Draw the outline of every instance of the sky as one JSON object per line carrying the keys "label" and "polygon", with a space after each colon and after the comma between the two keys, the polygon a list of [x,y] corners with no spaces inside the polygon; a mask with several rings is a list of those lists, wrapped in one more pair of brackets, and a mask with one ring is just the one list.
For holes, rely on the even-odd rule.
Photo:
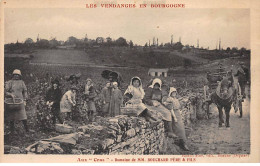
{"label": "sky", "polygon": [[158,38],[159,44],[171,41],[171,35],[173,35],[173,41],[177,42],[181,36],[182,43],[197,46],[197,40],[199,39],[200,47],[215,49],[218,41],[221,37],[221,43],[223,48],[230,47],[240,47],[250,48],[250,11],[247,9],[188,9],[152,9],[148,8],[144,9],[106,9],[98,8],[94,9],[56,8],[6,8],[4,12],[5,16],[5,44],[18,41],[22,42],[31,37],[35,42],[38,34],[43,39],[50,39],[55,36],[57,40],[67,40],[68,37],[73,36],[80,38],[84,38],[87,33],[88,38],[94,39],[97,37],[110,37],[113,39],[123,37],[134,42],[134,44],[143,45],[150,40],[152,43],[153,37]]}

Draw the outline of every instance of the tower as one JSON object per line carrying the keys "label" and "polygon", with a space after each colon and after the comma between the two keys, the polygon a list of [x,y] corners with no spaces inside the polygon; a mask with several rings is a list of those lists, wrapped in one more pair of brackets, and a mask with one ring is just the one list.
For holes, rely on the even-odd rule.
{"label": "tower", "polygon": [[181,37],[179,37],[179,41],[181,44]]}
{"label": "tower", "polygon": [[158,37],[157,39],[157,48],[158,46]]}
{"label": "tower", "polygon": [[85,37],[85,41],[88,41],[88,35],[86,33]]}
{"label": "tower", "polygon": [[173,35],[171,35],[171,47],[173,44]]}
{"label": "tower", "polygon": [[37,41],[38,43],[40,39],[39,38],[39,33],[37,37]]}
{"label": "tower", "polygon": [[219,50],[221,50],[221,37],[219,40]]}
{"label": "tower", "polygon": [[155,37],[153,37],[153,47],[155,44]]}
{"label": "tower", "polygon": [[197,39],[197,48],[199,48],[199,39]]}

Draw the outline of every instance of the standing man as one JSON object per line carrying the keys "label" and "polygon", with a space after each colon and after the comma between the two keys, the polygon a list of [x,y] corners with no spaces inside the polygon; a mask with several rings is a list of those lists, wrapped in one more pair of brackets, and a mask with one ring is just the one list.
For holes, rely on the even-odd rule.
{"label": "standing man", "polygon": [[239,65],[237,73],[234,75],[238,77],[238,81],[241,88],[241,92],[243,96],[243,99],[246,98],[245,89],[245,87],[247,83],[249,80],[249,71],[246,67],[243,62],[240,62]]}

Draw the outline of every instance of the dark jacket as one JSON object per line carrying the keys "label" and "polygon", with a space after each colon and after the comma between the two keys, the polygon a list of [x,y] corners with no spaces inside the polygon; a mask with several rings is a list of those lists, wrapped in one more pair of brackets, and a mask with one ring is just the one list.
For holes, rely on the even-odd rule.
{"label": "dark jacket", "polygon": [[96,97],[97,96],[95,87],[93,86],[92,85],[89,89],[89,94],[87,95],[86,93],[86,99],[90,101],[94,101],[94,100]]}
{"label": "dark jacket", "polygon": [[247,68],[243,67],[240,68],[243,70],[240,71],[239,69],[238,72],[234,75],[238,77],[238,81],[241,83],[243,83],[249,81],[249,70]]}
{"label": "dark jacket", "polygon": [[46,101],[53,102],[53,104],[54,102],[53,107],[59,107],[62,96],[62,93],[60,89],[59,88],[55,89],[51,88],[47,91],[46,96]]}
{"label": "dark jacket", "polygon": [[111,98],[111,88],[108,88],[106,87],[102,89],[101,94],[102,101],[106,101],[104,102],[109,103]]}
{"label": "dark jacket", "polygon": [[159,89],[148,88],[146,92],[145,91],[145,95],[144,100],[145,104],[152,106],[153,104],[152,100],[157,100],[155,101],[161,102],[162,100],[163,95],[161,90]]}

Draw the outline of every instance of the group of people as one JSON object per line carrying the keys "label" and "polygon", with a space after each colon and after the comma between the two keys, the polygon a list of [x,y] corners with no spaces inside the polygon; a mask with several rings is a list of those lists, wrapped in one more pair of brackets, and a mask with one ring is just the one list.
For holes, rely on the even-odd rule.
{"label": "group of people", "polygon": [[[152,113],[152,109],[154,111],[160,112],[163,118],[164,125],[168,136],[174,138],[179,137],[183,149],[188,150],[186,143],[185,129],[180,112],[180,104],[177,98],[177,90],[171,86],[169,95],[166,91],[162,91],[162,82],[159,78],[154,79],[146,92],[144,91],[141,79],[138,77],[133,77],[129,85],[124,94],[121,91],[118,87],[118,82],[109,79],[102,90],[100,95],[102,103],[102,110],[104,115],[112,117],[122,114],[120,109],[123,104],[124,99],[129,100],[126,102],[134,105],[138,116],[142,116],[148,121],[150,121],[152,125],[160,123],[160,120],[155,117]],[[56,79],[51,82],[51,86],[47,91],[45,99],[46,101],[46,105],[50,108],[53,115],[53,123],[55,124],[57,119],[61,124],[65,121],[61,118],[61,113],[66,113],[67,115],[65,119],[70,119],[76,104],[76,96],[78,89],[75,83],[77,79],[72,79],[71,85],[69,90],[63,94],[60,88],[60,82]],[[25,109],[26,101],[28,98],[27,89],[23,80],[22,79],[22,75],[20,70],[17,69],[13,71],[13,79],[6,82],[5,87],[5,97],[18,98],[24,101],[23,106],[18,110],[13,111],[9,110],[5,110],[5,120],[10,122],[10,128],[11,132],[14,132],[14,120],[22,121],[26,131],[29,132],[29,129],[27,125],[27,117]],[[86,82],[84,94],[84,104],[83,109],[87,110],[89,122],[93,121],[97,113],[95,102],[97,98],[97,94],[92,80],[88,78]]]}
{"label": "group of people", "polygon": [[160,121],[153,115],[152,111],[157,111],[162,115],[162,119],[164,123],[165,130],[169,138],[175,138],[179,137],[180,142],[180,146],[185,150],[189,150],[188,145],[187,147],[186,140],[185,127],[182,118],[180,110],[181,109],[181,105],[177,97],[177,91],[174,87],[170,87],[169,93],[165,90],[162,89],[162,81],[158,78],[153,79],[152,84],[148,88],[146,93],[143,88],[141,79],[138,77],[132,77],[130,84],[126,90],[124,95],[128,97],[129,99],[128,103],[131,103],[136,111],[138,116],[144,117],[148,121],[150,121],[152,125],[154,124],[158,124]]}
{"label": "group of people", "polygon": [[[86,111],[89,122],[93,121],[97,114],[95,102],[100,97],[102,104],[102,112],[104,116],[114,117],[121,114],[121,107],[123,106],[123,102],[127,100],[126,104],[131,104],[137,113],[137,115],[143,117],[153,125],[160,123],[160,120],[156,118],[152,112],[154,111],[159,112],[162,116],[166,133],[171,138],[179,138],[181,147],[185,150],[190,150],[186,144],[186,139],[185,128],[180,111],[181,105],[178,99],[178,95],[177,91],[174,87],[170,87],[166,90],[162,88],[162,81],[158,78],[153,79],[151,84],[146,91],[144,91],[141,79],[137,76],[132,78],[128,87],[123,94],[119,88],[120,82],[109,78],[98,97],[93,81],[89,78],[86,81],[83,98],[84,104],[82,109]],[[78,83],[78,77],[75,75],[69,78],[70,84],[70,89],[63,94],[60,86],[60,82],[56,79],[51,82],[51,86],[47,91],[45,98],[47,106],[50,108],[53,115],[53,123],[55,124],[57,119],[61,124],[65,120],[61,117],[61,113],[66,113],[67,115],[65,119],[71,119],[72,114],[76,104],[76,96],[78,89],[77,85]],[[21,70],[15,69],[13,72],[13,78],[5,83],[5,98],[19,98],[24,102],[18,110],[8,110],[5,106],[5,121],[10,122],[10,130],[12,134],[14,131],[14,121],[22,121],[26,132],[30,131],[27,124],[27,117],[25,109],[27,98],[28,100],[27,88],[22,78]],[[249,78],[248,71],[242,63],[236,75],[242,90],[243,97],[245,97],[245,85]]]}

